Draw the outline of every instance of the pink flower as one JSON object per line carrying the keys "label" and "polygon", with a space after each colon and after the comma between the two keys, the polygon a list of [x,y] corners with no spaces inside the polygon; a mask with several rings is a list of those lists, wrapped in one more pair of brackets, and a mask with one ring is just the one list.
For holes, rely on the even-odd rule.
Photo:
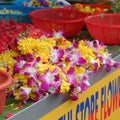
{"label": "pink flower", "polygon": [[39,81],[40,79],[41,83],[40,89],[44,91],[47,91],[51,93],[55,93],[54,94],[59,91],[60,83],[61,85],[61,80],[59,75],[58,70],[56,67],[52,72],[48,69],[44,74],[39,76]]}
{"label": "pink flower", "polygon": [[86,63],[86,60],[83,58],[81,56],[79,52],[75,52],[77,53],[70,54],[67,56],[66,57],[66,61],[71,62],[69,63],[73,66],[74,65],[82,65]]}
{"label": "pink flower", "polygon": [[76,75],[74,72],[74,68],[71,67],[67,72],[66,74],[67,78],[67,81],[73,85],[74,87],[77,86]]}
{"label": "pink flower", "polygon": [[55,46],[55,47],[51,49],[50,59],[53,64],[56,64],[62,61],[62,58],[64,54],[64,51]]}
{"label": "pink flower", "polygon": [[87,74],[84,74],[81,79],[80,82],[81,91],[83,91],[87,89],[88,87],[89,85],[90,87],[89,78]]}

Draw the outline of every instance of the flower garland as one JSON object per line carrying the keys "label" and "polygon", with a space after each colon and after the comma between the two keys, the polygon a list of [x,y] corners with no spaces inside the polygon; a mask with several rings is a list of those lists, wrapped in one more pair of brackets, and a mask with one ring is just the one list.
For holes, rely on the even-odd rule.
{"label": "flower garland", "polygon": [[56,33],[52,36],[48,36],[42,35],[38,37],[26,36],[22,37],[17,37],[17,41],[16,45],[17,51],[11,48],[4,51],[0,54],[0,69],[9,72],[12,76],[14,80],[12,85],[8,90],[7,92],[8,96],[13,95],[15,98],[15,100],[19,100],[24,102],[22,103],[27,103],[27,100],[37,101],[50,94],[60,94],[69,93],[70,96],[72,100],[77,100],[78,98],[78,94],[85,90],[90,86],[89,79],[89,75],[97,72],[101,67],[106,66],[106,70],[109,71],[114,67],[118,67],[119,63],[118,63],[113,60],[112,59],[112,55],[107,52],[106,46],[100,43],[96,40],[97,41],[86,41],[81,40],[78,42],[75,41],[71,42],[66,39],[59,33]]}

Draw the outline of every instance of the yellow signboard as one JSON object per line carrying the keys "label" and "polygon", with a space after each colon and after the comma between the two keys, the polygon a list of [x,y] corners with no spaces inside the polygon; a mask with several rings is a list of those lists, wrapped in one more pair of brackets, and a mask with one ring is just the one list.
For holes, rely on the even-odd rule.
{"label": "yellow signboard", "polygon": [[103,78],[94,84],[85,91],[79,95],[79,99],[76,101],[69,100],[57,107],[47,114],[40,118],[38,119],[41,120],[119,120],[120,114],[120,69],[118,69]]}

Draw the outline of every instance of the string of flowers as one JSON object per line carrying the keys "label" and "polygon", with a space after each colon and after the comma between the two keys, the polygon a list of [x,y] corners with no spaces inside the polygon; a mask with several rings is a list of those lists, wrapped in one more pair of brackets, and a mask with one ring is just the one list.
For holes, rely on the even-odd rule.
{"label": "string of flowers", "polygon": [[107,51],[106,46],[96,40],[94,41],[81,40],[78,42],[75,41],[71,42],[64,38],[59,32],[54,34],[53,36],[48,36],[42,35],[38,37],[26,36],[22,36],[23,32],[16,38],[17,40],[15,45],[17,49],[18,50],[10,48],[4,51],[0,54],[0,69],[9,72],[12,76],[14,80],[12,85],[7,91],[8,96],[14,96],[16,101],[17,100],[21,101],[26,104],[28,100],[37,101],[41,99],[50,94],[60,94],[69,93],[70,96],[72,100],[77,100],[78,98],[78,94],[82,92],[87,89],[90,85],[89,80],[89,75],[97,72],[101,67],[106,66],[106,70],[109,71],[114,67],[118,67],[119,65],[120,64],[112,59],[112,55]]}

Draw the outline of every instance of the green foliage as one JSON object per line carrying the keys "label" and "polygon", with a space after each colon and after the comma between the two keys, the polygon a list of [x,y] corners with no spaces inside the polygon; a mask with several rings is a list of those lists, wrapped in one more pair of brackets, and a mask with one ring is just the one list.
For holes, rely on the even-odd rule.
{"label": "green foliage", "polygon": [[112,12],[115,13],[120,13],[120,0],[116,1],[116,2],[112,4],[111,9]]}

